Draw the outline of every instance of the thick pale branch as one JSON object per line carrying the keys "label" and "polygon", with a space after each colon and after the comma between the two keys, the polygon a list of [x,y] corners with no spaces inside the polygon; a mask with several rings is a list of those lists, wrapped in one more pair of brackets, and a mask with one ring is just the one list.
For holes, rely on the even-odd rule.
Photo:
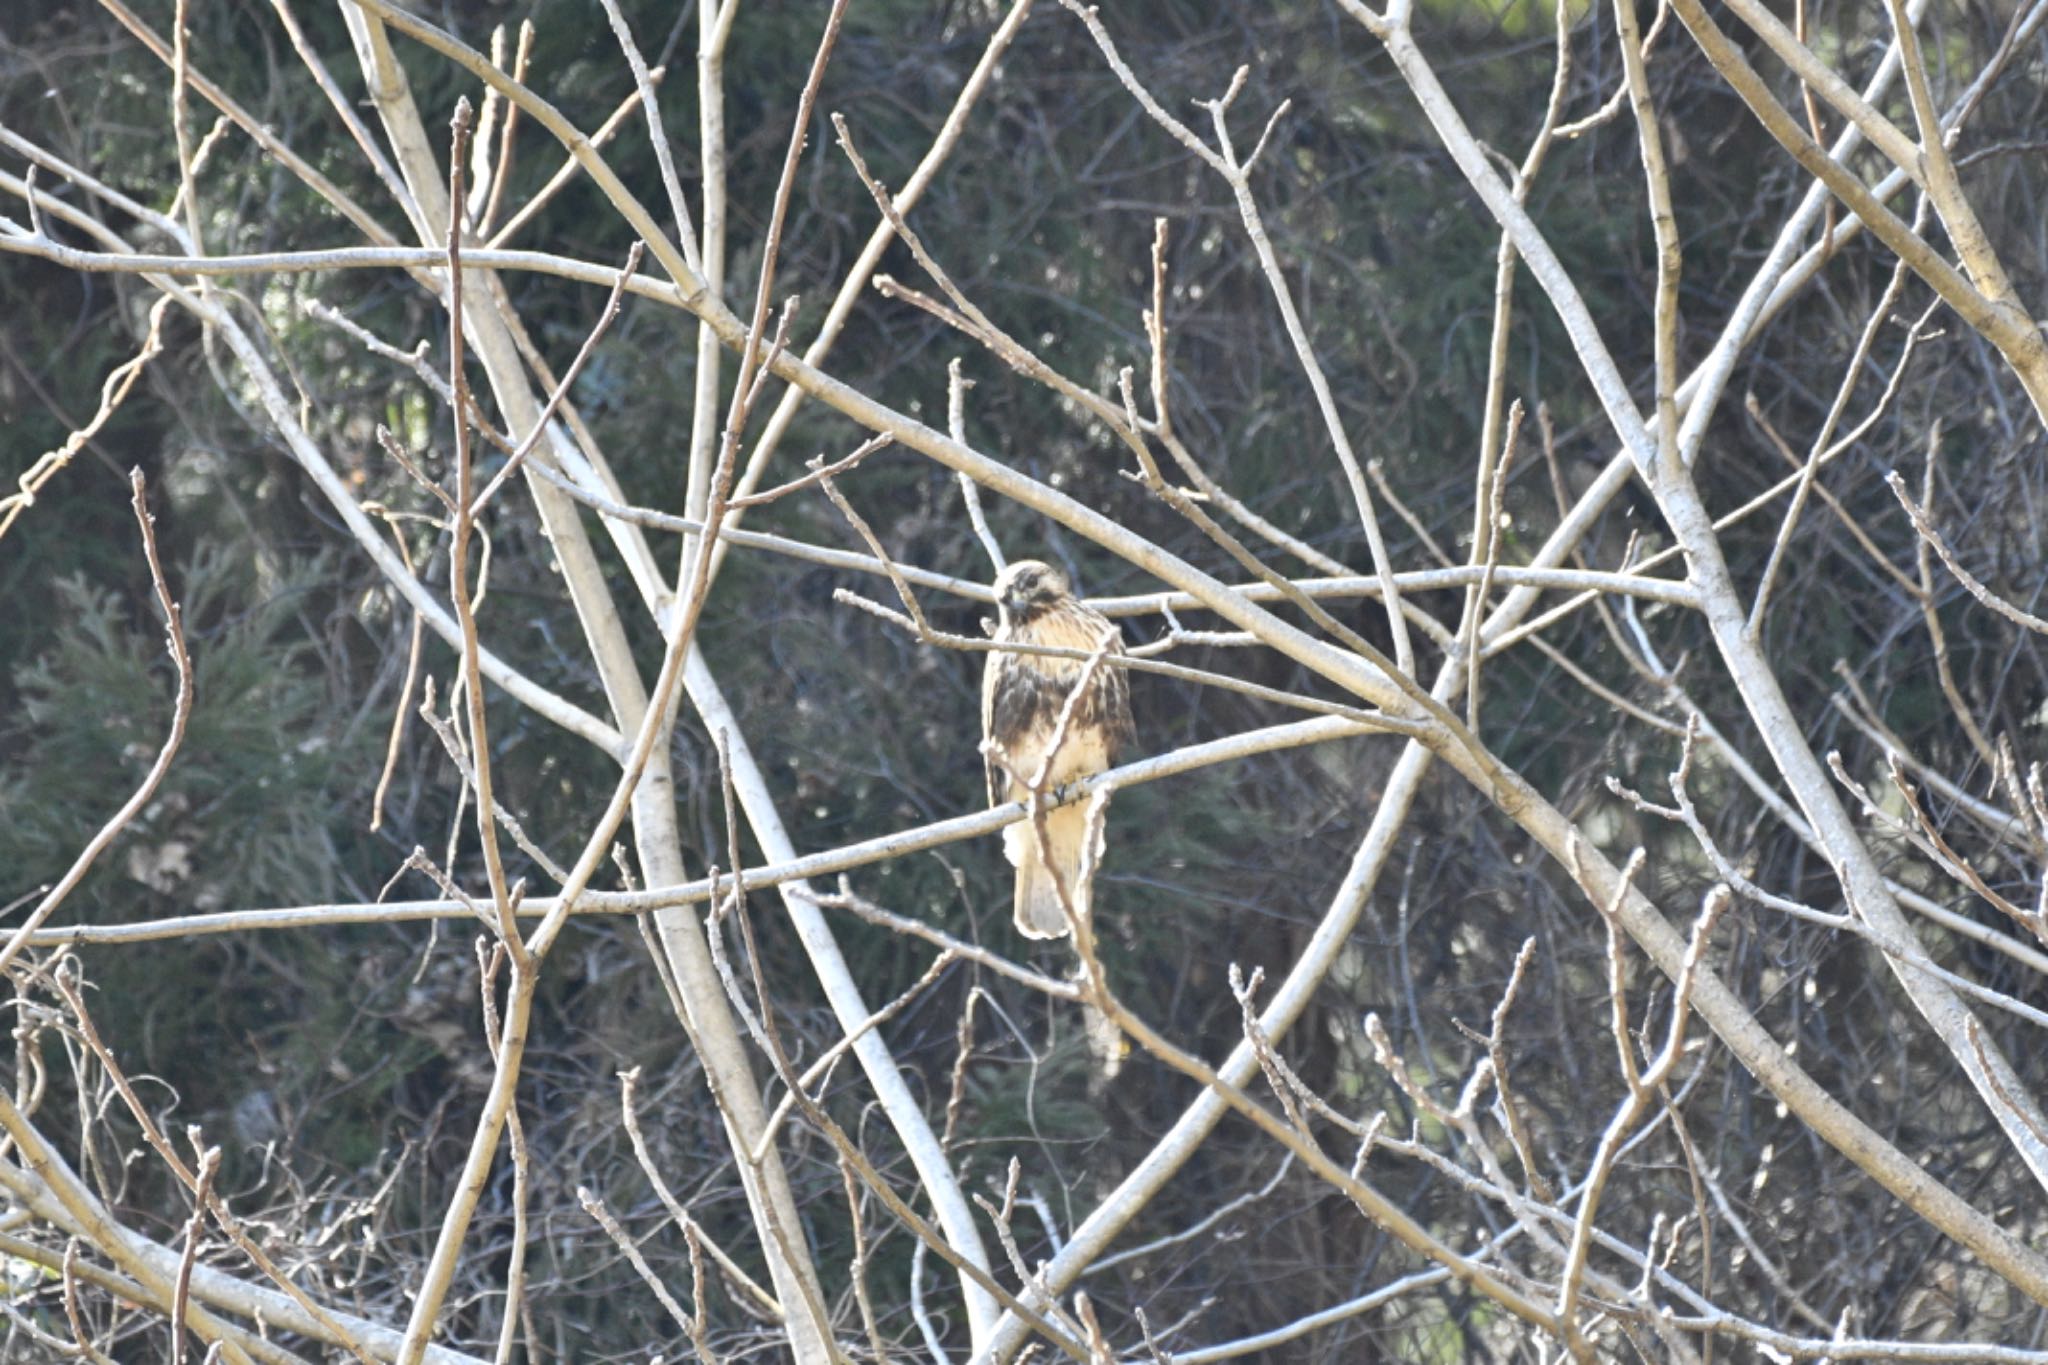
{"label": "thick pale branch", "polygon": [[[1672,0],[1675,9],[1714,67],[1747,104],[1763,126],[1797,162],[1822,182],[1881,240],[1895,252],[1967,322],[1997,348],[2025,388],[2039,418],[2048,421],[2048,341],[2032,318],[2008,294],[1988,296],[1901,221],[1846,167],[1818,146],[1793,116],[1776,99],[1742,53],[1717,26],[1698,0]],[[1995,292],[2003,272],[1985,276]]]}
{"label": "thick pale branch", "polygon": [[[616,794],[630,802],[643,866],[653,885],[684,880],[666,745],[656,743],[672,721],[671,695],[685,643],[672,638],[656,693],[651,697],[640,678],[617,610],[573,503],[542,480],[527,482],[540,509],[591,652],[621,728],[635,735]],[[660,916],[661,932],[689,1006],[702,1012],[690,1023],[734,1144],[750,1148],[766,1118],[735,1023],[720,1001],[703,939],[683,912]],[[416,1361],[430,1333],[477,1195],[483,1187],[509,1102],[532,998],[532,977],[515,972],[516,991],[506,1005],[505,1038],[496,1078],[407,1330],[405,1365]],[[421,205],[428,242],[449,213],[430,146],[381,20],[405,29],[413,21],[375,0],[351,0],[344,8],[363,73],[414,197]],[[801,1248],[771,1233],[801,1226],[780,1154],[741,1172],[781,1301],[794,1304],[815,1297],[816,1272]],[[539,408],[509,330],[496,309],[478,306],[465,319],[502,410],[515,431],[539,428]],[[609,192],[624,189],[589,144],[551,107],[530,97],[517,103],[568,146],[596,182]],[[644,209],[635,204],[635,228],[673,279],[688,283],[693,275]],[[821,1358],[826,1342],[808,1315],[791,1315],[791,1342],[804,1358]],[[609,850],[609,831],[588,843],[561,897],[571,905],[597,866],[590,849]],[[489,85],[519,87],[487,61],[477,57]],[[533,940],[542,953],[552,933],[545,920]]]}

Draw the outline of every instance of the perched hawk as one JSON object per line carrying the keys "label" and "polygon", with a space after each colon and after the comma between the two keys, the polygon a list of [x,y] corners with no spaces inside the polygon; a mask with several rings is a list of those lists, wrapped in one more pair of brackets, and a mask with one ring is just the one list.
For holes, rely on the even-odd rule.
{"label": "perched hawk", "polygon": [[[982,714],[984,738],[1000,746],[1005,763],[986,750],[990,805],[1028,800],[1030,782],[1044,765],[1062,712],[1087,666],[1085,659],[990,652],[984,675]],[[995,642],[1056,646],[1092,653],[1107,645],[1111,654],[1123,653],[1121,630],[1076,599],[1064,574],[1042,562],[1024,559],[1006,567],[993,584],[1001,616]],[[1088,892],[1080,880],[1086,831],[1086,805],[1074,803],[1046,812],[1050,868],[1041,857],[1038,836],[1031,822],[1014,823],[1005,829],[1005,855],[1016,868],[1014,915],[1019,932],[1030,938],[1057,939],[1070,931],[1050,869],[1055,869],[1078,913],[1086,908]],[[1091,672],[1045,780],[1046,792],[1110,767],[1134,735],[1125,670],[1103,660]]]}

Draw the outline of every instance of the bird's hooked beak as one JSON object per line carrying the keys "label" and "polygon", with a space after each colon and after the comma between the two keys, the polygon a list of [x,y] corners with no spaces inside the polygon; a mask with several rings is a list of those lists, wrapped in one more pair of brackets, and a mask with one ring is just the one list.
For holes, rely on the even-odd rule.
{"label": "bird's hooked beak", "polygon": [[1040,585],[1033,565],[1027,563],[1014,566],[997,580],[997,602],[1005,616],[1014,619],[1024,614],[1032,604]]}
{"label": "bird's hooked beak", "polygon": [[999,606],[1007,620],[1020,622],[1058,603],[1067,589],[1064,576],[1040,561],[1018,561],[1010,566],[995,584]]}

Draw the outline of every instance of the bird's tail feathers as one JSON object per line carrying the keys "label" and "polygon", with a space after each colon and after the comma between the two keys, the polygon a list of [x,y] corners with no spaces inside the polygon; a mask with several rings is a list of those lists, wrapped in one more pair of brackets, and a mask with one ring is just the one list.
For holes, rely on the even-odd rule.
{"label": "bird's tail feathers", "polygon": [[[1005,831],[1005,854],[1016,869],[1014,916],[1018,931],[1029,939],[1056,939],[1069,934],[1070,925],[1060,899],[1060,885],[1064,887],[1076,914],[1088,913],[1091,889],[1083,877],[1088,821],[1086,804],[1073,804],[1046,812],[1045,826],[1050,862],[1041,856],[1039,839],[1031,821],[1009,825]],[[1052,871],[1056,867],[1059,880],[1057,886]]]}

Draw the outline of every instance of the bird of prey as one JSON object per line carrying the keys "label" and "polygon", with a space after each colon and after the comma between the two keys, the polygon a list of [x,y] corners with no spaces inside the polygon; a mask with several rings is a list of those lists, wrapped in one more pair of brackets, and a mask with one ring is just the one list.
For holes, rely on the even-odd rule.
{"label": "bird of prey", "polygon": [[[1031,783],[1042,772],[1046,792],[1110,767],[1134,736],[1125,670],[1102,659],[1091,670],[1086,659],[991,651],[983,675],[982,716],[990,805],[1029,800]],[[1053,875],[1055,871],[1077,914],[1086,911],[1089,890],[1081,882],[1087,818],[1085,804],[1073,803],[1046,812],[1045,827],[1049,858],[1042,856],[1037,830],[1029,820],[1005,828],[1005,854],[1016,870],[1014,917],[1020,933],[1033,939],[1058,939],[1070,931]],[[1064,574],[1043,562],[1022,559],[1002,570],[994,585],[1000,616],[994,642],[1057,646],[1090,654],[1106,648],[1111,656],[1124,653],[1120,627],[1076,599]],[[1048,756],[1070,696],[1074,707],[1057,752]]]}

